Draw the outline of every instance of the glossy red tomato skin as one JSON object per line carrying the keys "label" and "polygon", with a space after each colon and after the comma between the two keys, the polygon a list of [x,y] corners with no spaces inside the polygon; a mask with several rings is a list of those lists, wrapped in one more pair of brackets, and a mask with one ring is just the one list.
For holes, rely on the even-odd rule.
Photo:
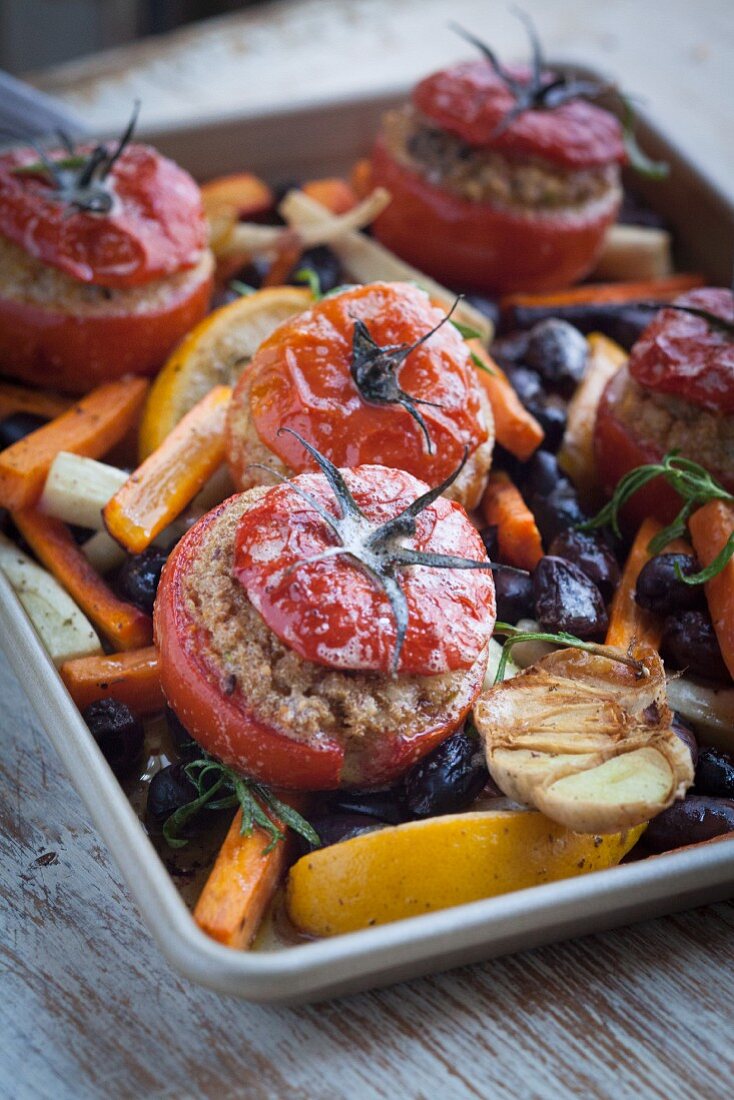
{"label": "glossy red tomato skin", "polygon": [[82,282],[117,288],[137,286],[196,265],[207,242],[207,228],[199,189],[188,173],[147,145],[128,145],[108,176],[115,201],[108,215],[84,213],[52,199],[51,187],[43,177],[14,174],[13,168],[37,162],[38,154],[32,149],[13,150],[0,156],[0,234],[21,247],[28,255]]}
{"label": "glossy red tomato skin", "polygon": [[[663,308],[656,315],[632,349],[629,365],[630,374],[642,386],[656,392],[678,397],[708,411],[725,415],[734,414],[734,342],[731,337],[703,319],[671,308]],[[685,305],[703,309],[734,323],[734,296],[729,289],[705,287],[693,290],[677,298],[674,304]]]}
{"label": "glossy red tomato skin", "polygon": [[258,719],[238,690],[228,697],[219,689],[220,675],[208,656],[209,642],[205,631],[191,621],[182,592],[183,579],[196,557],[199,548],[209,529],[227,506],[226,500],[196,524],[178,544],[166,563],[156,597],[154,623],[162,689],[168,702],[192,737],[206,750],[233,767],[263,782],[295,789],[332,789],[338,786],[344,761],[344,749],[336,742],[325,739],[313,744],[296,743],[280,731]]}
{"label": "glossy red tomato skin", "polygon": [[213,275],[209,271],[198,283],[181,294],[173,294],[164,307],[155,311],[120,314],[75,315],[0,296],[0,361],[3,373],[28,383],[74,394],[84,393],[100,383],[131,373],[152,375],[160,368],[175,345],[207,312],[213,288]]}
{"label": "glossy red tomato skin", "polygon": [[[461,63],[428,76],[415,87],[412,98],[416,109],[440,128],[455,134],[472,147],[491,149],[508,156],[538,157],[569,169],[591,168],[626,160],[620,124],[614,115],[587,101],[576,99],[551,110],[529,110],[522,113],[499,136],[495,133],[502,121],[515,104],[514,96],[485,60],[479,59]],[[512,70],[516,78],[528,82],[529,70],[518,67]]]}
{"label": "glossy red tomato skin", "polygon": [[154,627],[162,689],[167,700],[187,730],[205,750],[241,772],[271,786],[300,790],[331,790],[343,786],[370,787],[394,782],[406,769],[452,734],[463,723],[482,687],[487,661],[487,650],[466,675],[462,703],[450,717],[412,734],[404,729],[388,730],[365,756],[350,785],[341,778],[345,760],[344,748],[333,739],[307,743],[289,738],[285,732],[259,720],[239,693],[227,696],[220,690],[220,675],[208,656],[209,640],[205,632],[190,620],[182,590],[183,579],[195,560],[204,539],[229,502],[225,502],[201,519],[180,541],[166,563],[156,597]]}
{"label": "glossy red tomato skin", "polygon": [[487,202],[468,201],[425,179],[393,157],[382,138],[378,138],[372,152],[372,184],[388,188],[392,201],[374,223],[374,233],[384,245],[421,270],[449,284],[491,293],[553,289],[578,281],[592,269],[608,228],[616,220],[620,196],[612,191],[608,198],[572,214],[511,212]]}
{"label": "glossy red tomato skin", "polygon": [[[319,502],[331,515],[339,516],[334,495],[322,474],[299,476],[293,483],[276,486],[243,515],[237,530],[234,573],[269,628],[303,659],[335,669],[392,673],[397,636],[395,618],[387,594],[357,563],[342,554],[312,563],[308,560],[338,545],[328,523],[292,489],[294,484]],[[397,576],[409,607],[408,623],[397,672],[427,676],[472,667],[489,641],[495,620],[494,585],[490,570],[441,570],[420,566],[400,569]],[[487,562],[481,538],[460,506],[441,497],[417,516],[415,533],[401,541],[408,548]],[[341,471],[359,507],[375,526],[393,518],[429,488],[403,471],[378,465]]]}
{"label": "glossy red tomato skin", "polygon": [[280,432],[284,426],[298,431],[338,466],[353,467],[368,463],[403,468],[435,486],[450,475],[462,459],[465,447],[472,453],[488,439],[488,427],[484,418],[481,391],[466,343],[448,322],[407,358],[398,371],[399,384],[407,393],[441,406],[419,405],[432,437],[433,453],[428,453],[421,428],[401,405],[370,404],[361,397],[350,372],[354,320],[364,320],[372,336],[381,345],[415,342],[443,319],[446,311],[433,305],[426,294],[410,284],[372,283],[324,299],[304,313],[280,326],[261,346],[250,363],[238,387],[240,394],[249,389],[250,414],[260,440],[296,473],[317,468],[315,463],[294,436]]}

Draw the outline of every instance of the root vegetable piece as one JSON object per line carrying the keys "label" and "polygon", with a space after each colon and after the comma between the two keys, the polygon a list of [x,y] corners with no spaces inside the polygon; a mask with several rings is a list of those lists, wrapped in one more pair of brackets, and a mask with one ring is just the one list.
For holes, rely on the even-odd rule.
{"label": "root vegetable piece", "polygon": [[60,674],[77,707],[83,710],[97,700],[111,698],[125,704],[137,715],[145,715],[162,711],[165,703],[160,683],[156,650],[153,646],[117,654],[83,657],[65,661],[60,668]]}
{"label": "root vegetable piece", "polygon": [[615,224],[607,231],[602,249],[590,278],[598,280],[637,280],[667,278],[673,274],[670,233],[662,228],[621,224]]}
{"label": "root vegetable piece", "polygon": [[[729,501],[712,500],[692,514],[689,520],[689,526],[695,551],[703,567],[709,567],[734,534],[734,507]],[[734,560],[730,558],[724,568],[705,584],[706,598],[722,656],[730,674],[734,678]]]}
{"label": "root vegetable piece", "polygon": [[505,472],[499,471],[491,474],[481,505],[484,518],[489,525],[496,525],[500,559],[511,565],[532,571],[543,556],[542,542],[532,513],[525,503],[519,491]]}
{"label": "root vegetable piece", "polygon": [[637,670],[612,658],[623,651],[610,649],[610,658],[570,648],[557,651],[517,676],[481,695],[474,708],[475,722],[484,742],[491,777],[508,797],[537,808],[553,820],[580,833],[610,833],[645,822],[684,795],[694,778],[690,751],[671,729],[672,713],[667,703],[664,670],[659,656],[651,647],[639,646],[632,652],[639,665]]}
{"label": "root vegetable piece", "polygon": [[60,416],[68,409],[72,402],[70,398],[61,396],[51,392],[36,390],[28,387],[6,383],[0,383],[0,420],[17,413],[28,413],[51,419]]}
{"label": "root vegetable piece", "polygon": [[102,510],[112,496],[126,482],[128,474],[118,468],[62,450],[55,458],[50,468],[38,505],[39,510],[62,521],[98,531],[103,530]]}
{"label": "root vegetable piece", "polygon": [[473,355],[485,364],[486,369],[477,368],[477,378],[484,389],[491,406],[495,424],[496,441],[522,461],[528,460],[544,439],[544,430],[535,418],[522,404],[520,399],[502,370],[477,340],[470,340]]}
{"label": "root vegetable piece", "polygon": [[302,190],[309,197],[318,202],[333,214],[338,215],[346,213],[355,207],[363,196],[356,194],[354,189],[346,180],[339,177],[329,177],[310,180],[303,184]]}

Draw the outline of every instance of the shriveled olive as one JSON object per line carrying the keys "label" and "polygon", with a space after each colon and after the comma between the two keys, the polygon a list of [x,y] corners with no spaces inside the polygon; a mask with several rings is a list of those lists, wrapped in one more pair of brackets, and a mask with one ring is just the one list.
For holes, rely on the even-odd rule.
{"label": "shriveled olive", "polygon": [[699,755],[698,742],[695,732],[691,726],[679,712],[674,710],[671,728],[676,735],[686,744],[690,751],[694,767],[696,766]]}
{"label": "shriveled olive", "polygon": [[559,396],[555,394],[545,396],[524,402],[528,410],[538,421],[545,433],[543,442],[544,448],[555,453],[562,443],[567,424],[567,409],[565,401]]}
{"label": "shriveled olive", "polygon": [[608,624],[608,618],[603,598],[598,588],[578,566],[561,558],[548,555],[540,560],[533,573],[533,587],[535,603],[535,617],[544,630],[554,632],[565,631],[582,638],[588,638],[604,632]]}
{"label": "shriveled olive", "polygon": [[465,300],[482,314],[490,320],[495,327],[498,324],[500,319],[500,308],[497,300],[477,293],[466,293]]}
{"label": "shriveled olive", "polygon": [[502,571],[495,571],[494,578],[497,619],[513,624],[520,619],[533,617],[534,609],[534,596],[533,583],[530,576]]}
{"label": "shriveled olive", "polygon": [[305,251],[293,268],[288,277],[287,282],[303,286],[304,280],[297,278],[298,272],[305,269],[312,272],[317,276],[321,293],[326,294],[344,282],[343,273],[340,261],[334,252],[327,246],[318,246]]}
{"label": "shriveled olive", "polygon": [[363,815],[391,824],[397,824],[403,820],[405,816],[401,802],[401,791],[395,788],[391,788],[384,790],[371,791],[349,790],[335,792],[328,800],[328,813]]}
{"label": "shriveled olive", "polygon": [[555,318],[549,318],[534,325],[530,332],[525,357],[527,364],[538,371],[543,379],[554,385],[576,386],[585,373],[588,351],[586,340],[574,326],[565,321]]}
{"label": "shriveled olive", "polygon": [[166,706],[165,711],[166,722],[173,744],[178,755],[184,761],[189,760],[200,754],[201,750],[175,713],[170,707]]}
{"label": "shriveled olive", "polygon": [[156,594],[161,574],[167,558],[167,552],[155,546],[150,546],[139,554],[129,555],[123,563],[117,577],[117,588],[121,596],[145,612],[152,613]]}
{"label": "shriveled olive", "polygon": [[[146,809],[146,815],[149,826],[156,831],[161,829],[167,820],[174,812],[195,800],[198,794],[197,787],[187,775],[183,764],[175,763],[161,769],[152,777],[148,790]],[[182,835],[189,836],[197,831],[197,825],[201,823],[193,818],[186,825]]]}
{"label": "shriveled olive", "polygon": [[699,752],[695,776],[695,788],[698,793],[730,799],[734,799],[734,755],[716,748],[704,748]]}
{"label": "shriveled olive", "polygon": [[484,787],[488,779],[488,772],[478,735],[471,727],[456,732],[407,772],[404,781],[404,796],[407,809],[413,817],[422,818],[461,811],[470,805]]}
{"label": "shriveled olive", "polygon": [[570,484],[561,471],[555,455],[544,449],[538,449],[524,466],[522,483],[523,491],[526,496],[536,493],[541,494],[546,494],[552,491],[560,481]]}
{"label": "shriveled olive", "polygon": [[734,800],[693,794],[667,808],[650,822],[643,836],[645,849],[653,853],[660,853],[707,840],[734,831]]}
{"label": "shriveled olive", "polygon": [[529,332],[524,330],[517,330],[506,334],[494,340],[491,346],[491,356],[503,364],[512,363],[519,363],[524,360],[529,338]]}
{"label": "shriveled olive", "polygon": [[668,615],[680,611],[694,610],[702,607],[704,598],[702,586],[686,584],[677,577],[677,566],[685,576],[691,576],[701,570],[695,556],[681,553],[662,553],[653,557],[644,565],[637,579],[635,599],[640,606],[657,614]]}
{"label": "shriveled olive", "polygon": [[667,617],[661,646],[667,659],[678,668],[685,669],[704,677],[719,680],[728,680],[729,676],[728,671],[724,663],[710,617],[705,611],[694,610]]}
{"label": "shriveled olive", "polygon": [[541,402],[546,397],[540,376],[537,372],[521,365],[512,364],[505,367],[508,380],[523,404],[527,406],[531,403]]}
{"label": "shriveled olive", "polygon": [[607,600],[611,597],[620,580],[620,570],[616,558],[602,536],[594,532],[583,532],[573,528],[568,528],[555,537],[549,548],[549,555],[560,557],[578,566],[594,583]]}
{"label": "shriveled olive", "polygon": [[[384,828],[386,823],[362,814],[335,813],[311,818],[310,822],[319,838],[321,847],[327,847],[366,833]],[[313,850],[313,846],[304,838],[298,835],[297,840],[298,846],[302,854]]]}
{"label": "shriveled olive", "polygon": [[544,544],[548,545],[562,532],[583,522],[585,517],[574,488],[568,480],[563,478],[548,492],[534,492],[525,498],[534,516]]}
{"label": "shriveled olive", "polygon": [[142,722],[130,709],[126,704],[112,698],[104,698],[93,702],[82,712],[82,716],[110,767],[118,777],[123,777],[131,773],[140,760],[144,742],[144,732]]}
{"label": "shriveled olive", "polygon": [[496,560],[498,547],[498,528],[496,524],[484,526],[479,532],[483,542],[487,555],[490,560]]}

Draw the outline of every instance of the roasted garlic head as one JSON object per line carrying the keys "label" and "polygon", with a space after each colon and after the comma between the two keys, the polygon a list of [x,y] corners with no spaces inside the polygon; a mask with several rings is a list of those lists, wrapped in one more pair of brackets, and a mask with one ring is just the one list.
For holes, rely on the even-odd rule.
{"label": "roasted garlic head", "polygon": [[[549,818],[579,833],[610,833],[645,822],[682,797],[695,778],[690,751],[671,729],[672,713],[666,700],[666,684],[662,661],[651,647],[640,647],[633,655],[639,663],[637,669],[600,655],[569,648],[553,652],[517,676],[484,692],[475,703],[474,719],[484,743],[488,767],[495,782],[508,797],[536,808]],[[610,647],[609,655],[624,655]]]}

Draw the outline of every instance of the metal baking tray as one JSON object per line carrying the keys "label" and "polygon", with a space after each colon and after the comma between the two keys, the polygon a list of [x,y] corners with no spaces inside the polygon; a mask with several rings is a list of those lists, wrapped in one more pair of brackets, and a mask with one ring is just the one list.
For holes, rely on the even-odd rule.
{"label": "metal baking tray", "polygon": [[[143,916],[164,955],[185,977],[222,992],[261,1002],[298,1003],[373,987],[719,900],[734,894],[734,837],[564,881],[557,882],[335,938],[267,951],[239,952],[221,946],[201,932],[124,793],[106,763],[8,583],[0,571],[0,642],[95,825],[114,857]],[[159,133],[144,136],[201,178],[248,168],[274,181],[339,172],[367,150],[383,111],[401,100],[405,90],[392,90],[372,98],[312,105],[284,113],[205,120]],[[676,231],[680,266],[703,271],[713,282],[728,284],[734,250],[734,208],[676,148],[644,120],[640,128],[647,149],[672,163],[669,179],[647,188],[649,200],[670,219]]]}

